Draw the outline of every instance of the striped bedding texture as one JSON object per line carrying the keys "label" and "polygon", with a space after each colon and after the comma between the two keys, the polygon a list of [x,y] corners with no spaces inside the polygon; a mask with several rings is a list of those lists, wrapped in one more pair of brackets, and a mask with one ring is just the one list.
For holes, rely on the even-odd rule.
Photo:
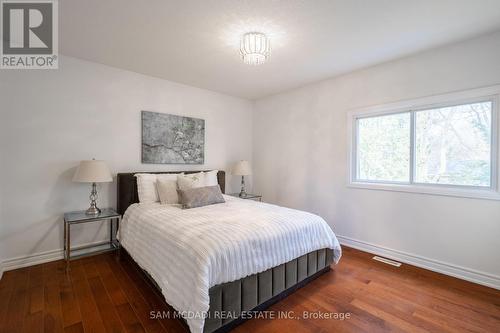
{"label": "striped bedding texture", "polygon": [[209,289],[215,285],[240,279],[249,275],[261,272],[284,263],[313,251],[325,248],[333,248],[335,264],[340,259],[341,249],[338,241],[328,224],[320,217],[310,213],[269,204],[236,198],[224,195],[225,203],[184,210],[176,206],[156,203],[142,204],[133,204],[126,211],[120,226],[119,236],[121,244],[128,252],[141,268],[147,271],[160,287],[167,302],[179,312],[190,312],[197,315],[185,318],[192,333],[202,333],[204,325],[203,314],[209,310]]}

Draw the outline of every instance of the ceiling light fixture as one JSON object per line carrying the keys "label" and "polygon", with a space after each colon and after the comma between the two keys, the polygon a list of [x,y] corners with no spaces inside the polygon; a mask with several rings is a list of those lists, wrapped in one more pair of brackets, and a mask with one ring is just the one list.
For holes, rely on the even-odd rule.
{"label": "ceiling light fixture", "polygon": [[243,35],[241,39],[240,46],[240,52],[244,63],[252,65],[256,65],[263,64],[268,58],[270,54],[270,40],[264,33],[256,32],[250,32]]}

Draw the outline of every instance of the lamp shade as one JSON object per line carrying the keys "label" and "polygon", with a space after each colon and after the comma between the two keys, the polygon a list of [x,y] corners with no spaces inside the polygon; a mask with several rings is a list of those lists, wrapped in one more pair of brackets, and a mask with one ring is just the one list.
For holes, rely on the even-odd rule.
{"label": "lamp shade", "polygon": [[243,176],[250,175],[252,174],[251,169],[250,163],[249,162],[245,160],[240,160],[242,161],[237,162],[233,168],[233,172],[231,172],[235,175],[239,175]]}
{"label": "lamp shade", "polygon": [[74,175],[73,180],[75,182],[95,183],[104,182],[112,182],[112,177],[109,169],[105,162],[101,160],[85,160],[80,162],[80,164]]}

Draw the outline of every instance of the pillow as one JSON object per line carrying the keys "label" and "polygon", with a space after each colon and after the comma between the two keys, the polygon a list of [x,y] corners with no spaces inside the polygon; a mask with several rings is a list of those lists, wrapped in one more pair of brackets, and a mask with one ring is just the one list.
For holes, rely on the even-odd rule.
{"label": "pillow", "polygon": [[156,183],[158,179],[165,180],[175,180],[176,182],[178,174],[157,174],[140,173],[134,175],[137,179],[137,187],[139,199],[139,203],[152,203],[160,201],[157,189]]}
{"label": "pillow", "polygon": [[186,174],[182,174],[177,176],[178,187],[180,190],[184,190],[193,188],[197,188],[205,186],[205,181],[204,172],[198,172],[200,173]]}
{"label": "pillow", "polygon": [[137,188],[139,200],[140,203],[149,203],[158,202],[159,198],[156,187],[156,180],[157,178],[155,174],[134,174],[137,179]]}
{"label": "pillow", "polygon": [[182,175],[183,173],[168,174],[164,173],[166,174],[156,174],[157,180],[157,181],[170,180],[177,181],[177,177],[178,175]]}
{"label": "pillow", "polygon": [[213,171],[206,172],[204,173],[205,179],[205,186],[214,186],[218,185],[218,180],[217,178],[218,170],[211,170]]}
{"label": "pillow", "polygon": [[177,184],[177,180],[158,179],[156,183],[158,193],[161,204],[179,204],[179,199],[177,191],[178,188]]}
{"label": "pillow", "polygon": [[220,203],[224,203],[225,201],[219,186],[218,185],[214,186],[210,186],[194,188],[183,190],[178,190],[179,196],[179,200],[185,210],[186,209],[205,206]]}

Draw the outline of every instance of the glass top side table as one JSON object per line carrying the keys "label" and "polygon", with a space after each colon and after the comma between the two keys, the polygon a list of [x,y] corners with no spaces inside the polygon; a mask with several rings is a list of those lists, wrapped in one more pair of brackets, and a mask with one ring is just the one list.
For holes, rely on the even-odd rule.
{"label": "glass top side table", "polygon": [[242,199],[247,199],[257,201],[262,201],[262,195],[254,194],[250,194],[248,193],[243,196],[240,196],[239,193],[232,193],[227,195]]}
{"label": "glass top side table", "polygon": [[[119,229],[119,225],[121,220],[121,215],[114,210],[109,208],[103,209],[99,215],[86,215],[84,211],[78,211],[68,212],[64,214],[64,258],[66,262],[66,266],[68,269],[70,260],[81,257],[116,250],[114,249],[119,249],[120,246],[116,236]],[[109,240],[98,243],[71,249],[71,226],[77,224],[81,224],[93,222],[105,222],[109,220]],[[96,247],[97,251],[87,252],[72,257],[71,252],[84,250]]]}

